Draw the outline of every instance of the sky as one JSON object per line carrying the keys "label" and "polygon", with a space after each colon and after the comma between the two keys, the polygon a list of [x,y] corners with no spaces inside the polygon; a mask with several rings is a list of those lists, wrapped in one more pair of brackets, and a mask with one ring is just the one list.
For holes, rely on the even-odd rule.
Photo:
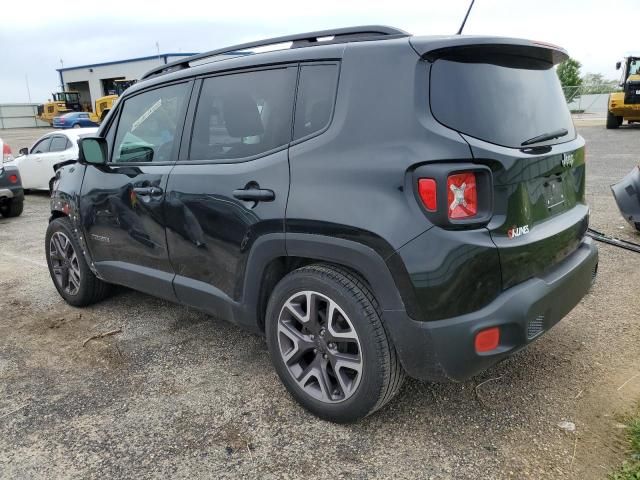
{"label": "sky", "polygon": [[[108,2],[101,4],[117,6],[99,10],[100,2],[66,2],[5,0],[0,7],[0,102],[28,102],[43,102],[58,88],[59,80],[56,68],[67,67],[157,54],[156,41],[161,52],[199,52],[253,40],[295,33],[356,25],[379,24],[401,28],[415,35],[452,34],[458,30],[470,0],[375,1],[347,0],[302,1],[268,0],[223,1],[171,0]],[[561,46],[582,63],[582,73],[602,73],[606,79],[618,79],[614,64],[632,49],[640,52],[640,40],[634,28],[620,28],[620,13],[637,11],[639,0],[476,0],[464,30],[465,34],[491,35],[526,38],[554,43]]]}

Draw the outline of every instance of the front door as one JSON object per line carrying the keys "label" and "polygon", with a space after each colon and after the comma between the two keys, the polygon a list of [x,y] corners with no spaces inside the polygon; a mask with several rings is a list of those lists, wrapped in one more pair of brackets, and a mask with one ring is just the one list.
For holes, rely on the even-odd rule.
{"label": "front door", "polygon": [[284,254],[284,219],[289,186],[288,146],[291,139],[293,107],[297,66],[274,68],[205,78],[190,108],[192,122],[188,121],[183,146],[180,159],[169,177],[165,209],[167,225],[167,239],[171,261],[176,273],[174,288],[180,301],[233,321],[241,321],[230,306],[240,302],[248,257],[254,244],[261,236],[272,233],[280,234],[280,251]]}
{"label": "front door", "polygon": [[145,91],[125,99],[109,128],[104,134],[109,145],[109,162],[103,166],[88,165],[82,187],[80,204],[82,221],[87,243],[96,269],[107,282],[125,285],[164,298],[175,300],[172,285],[174,273],[168,258],[163,207],[168,175],[177,158],[186,106],[192,83],[185,82]]}

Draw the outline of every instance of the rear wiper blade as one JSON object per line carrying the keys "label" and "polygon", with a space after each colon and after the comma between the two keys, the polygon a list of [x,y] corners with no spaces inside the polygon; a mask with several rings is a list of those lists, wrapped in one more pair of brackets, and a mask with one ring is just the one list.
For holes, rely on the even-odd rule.
{"label": "rear wiper blade", "polygon": [[553,139],[562,137],[568,134],[568,129],[562,128],[557,130],[539,135],[529,139],[521,143],[521,146],[525,146],[534,144],[540,142]]}

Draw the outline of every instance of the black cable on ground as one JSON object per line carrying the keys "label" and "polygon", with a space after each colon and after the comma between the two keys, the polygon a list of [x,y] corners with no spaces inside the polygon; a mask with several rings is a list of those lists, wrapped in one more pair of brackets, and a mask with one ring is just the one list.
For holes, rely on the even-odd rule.
{"label": "black cable on ground", "polygon": [[587,235],[597,241],[619,247],[633,252],[640,253],[640,244],[633,242],[612,237],[605,234],[594,229],[590,228],[587,231]]}

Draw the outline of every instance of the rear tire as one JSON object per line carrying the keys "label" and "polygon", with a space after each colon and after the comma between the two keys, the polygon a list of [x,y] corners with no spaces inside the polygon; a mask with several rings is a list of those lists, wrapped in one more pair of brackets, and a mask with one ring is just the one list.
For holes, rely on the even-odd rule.
{"label": "rear tire", "polygon": [[608,129],[615,129],[619,127],[622,123],[624,117],[620,117],[616,116],[609,111],[607,112],[606,127]]}
{"label": "rear tire", "polygon": [[12,199],[3,204],[0,208],[0,213],[2,216],[7,218],[20,216],[23,211],[23,205],[24,203],[22,199],[18,200]]}
{"label": "rear tire", "polygon": [[90,269],[86,261],[74,226],[68,217],[60,217],[53,220],[47,228],[45,239],[45,252],[50,274],[54,284],[59,293],[67,303],[78,307],[90,305],[104,299],[110,293],[110,285],[97,278]]}
{"label": "rear tire", "polygon": [[[269,301],[266,314],[266,335],[271,358],[277,373],[291,395],[306,409],[322,419],[340,423],[353,422],[373,413],[391,400],[398,392],[405,377],[395,349],[383,326],[378,303],[363,281],[350,272],[327,264],[317,264],[300,268],[288,274],[276,286]],[[329,312],[334,312],[329,319]]]}
{"label": "rear tire", "polygon": [[74,129],[81,128],[80,124],[77,123],[73,125],[73,127]]}

